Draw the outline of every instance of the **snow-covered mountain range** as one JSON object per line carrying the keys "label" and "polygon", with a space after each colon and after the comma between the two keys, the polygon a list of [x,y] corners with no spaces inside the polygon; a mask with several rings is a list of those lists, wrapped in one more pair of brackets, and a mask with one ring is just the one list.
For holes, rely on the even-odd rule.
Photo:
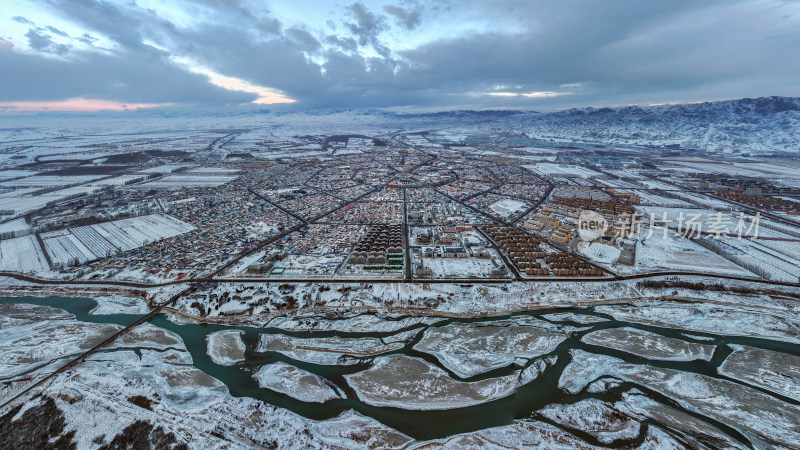
{"label": "snow-covered mountain range", "polygon": [[525,136],[535,141],[562,143],[584,142],[609,146],[637,146],[741,155],[787,154],[800,154],[800,98],[778,97],[763,97],[723,101],[670,105],[571,109],[548,113],[508,110],[482,111],[453,111],[417,114],[413,113],[397,113],[375,110],[366,111],[338,110],[330,114],[359,114],[366,120],[388,120],[397,125],[415,128],[428,126],[433,129],[456,129],[462,134],[474,133]]}
{"label": "snow-covered mountain range", "polygon": [[761,98],[687,104],[651,106],[646,107],[632,106],[617,108],[595,108],[573,109],[547,114],[525,114],[514,116],[509,120],[518,123],[530,137],[546,140],[598,142],[613,145],[628,145],[665,147],[737,154],[800,153],[800,98],[767,97]]}

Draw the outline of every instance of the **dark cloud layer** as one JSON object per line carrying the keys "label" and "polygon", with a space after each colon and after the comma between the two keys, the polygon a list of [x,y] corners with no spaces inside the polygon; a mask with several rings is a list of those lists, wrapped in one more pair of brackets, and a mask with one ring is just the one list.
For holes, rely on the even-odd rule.
{"label": "dark cloud layer", "polygon": [[[255,96],[212,86],[205,78],[175,64],[174,56],[186,58],[221,74],[280,90],[298,101],[297,107],[502,107],[547,108],[589,105],[701,100],[768,95],[800,95],[796,77],[800,70],[800,4],[778,0],[729,0],[650,2],[611,0],[600,2],[571,0],[532,2],[526,0],[403,2],[354,2],[334,11],[327,24],[287,25],[257,3],[246,0],[184,0],[183,6],[205,18],[189,27],[176,25],[155,12],[125,1],[93,0],[47,0],[50,10],[90,32],[73,38],[49,24],[19,16],[12,20],[29,26],[28,45],[42,55],[1,51],[0,64],[13,69],[0,71],[0,101],[62,98],[84,96],[133,102],[230,103],[251,101]],[[79,51],[64,42],[94,46],[100,35],[116,45],[105,51]],[[423,36],[415,46],[402,45],[404,36]]]}
{"label": "dark cloud layer", "polygon": [[46,34],[42,28],[36,29],[32,28],[28,30],[25,36],[27,37],[29,46],[34,49],[45,53],[49,53],[59,55],[64,55],[70,50],[71,46],[64,44],[58,44],[53,41],[50,35]]}
{"label": "dark cloud layer", "polygon": [[11,19],[15,22],[20,23],[26,25],[35,25],[33,22],[21,16],[15,16]]}
{"label": "dark cloud layer", "polygon": [[150,103],[222,104],[232,102],[247,102],[255,99],[254,95],[231,91],[209,85],[203,76],[191,74],[165,63],[159,54],[153,53],[146,57],[142,55],[131,55],[127,58],[97,54],[82,55],[81,60],[76,62],[46,58],[9,51],[0,51],[0,79],[3,101],[44,101],[80,97],[105,99],[123,102]]}
{"label": "dark cloud layer", "polygon": [[350,5],[346,8],[353,20],[347,21],[345,24],[361,46],[372,46],[380,55],[385,57],[389,56],[390,51],[386,46],[381,43],[379,35],[388,28],[386,16],[374,13],[370,10],[362,3],[357,2]]}
{"label": "dark cloud layer", "polygon": [[411,30],[417,27],[420,23],[421,15],[421,11],[419,10],[410,11],[402,7],[391,5],[385,5],[383,8],[384,12],[394,17],[398,24],[402,25],[405,28]]}
{"label": "dark cloud layer", "polygon": [[317,49],[321,46],[320,42],[307,31],[302,29],[296,28],[291,28],[286,31],[286,35],[293,41],[298,44],[301,49],[308,51],[313,51]]}

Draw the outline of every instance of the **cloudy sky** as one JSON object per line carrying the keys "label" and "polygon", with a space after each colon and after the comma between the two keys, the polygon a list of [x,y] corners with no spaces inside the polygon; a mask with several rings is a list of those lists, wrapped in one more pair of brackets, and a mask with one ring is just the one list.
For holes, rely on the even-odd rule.
{"label": "cloudy sky", "polygon": [[288,108],[355,108],[370,107],[424,110],[463,108],[522,108],[546,111],[565,107],[686,102],[773,95],[800,97],[800,0],[640,1],[430,0],[340,1],[306,0],[2,0],[0,11],[0,112],[51,110],[108,110],[156,107],[231,107],[256,103]]}

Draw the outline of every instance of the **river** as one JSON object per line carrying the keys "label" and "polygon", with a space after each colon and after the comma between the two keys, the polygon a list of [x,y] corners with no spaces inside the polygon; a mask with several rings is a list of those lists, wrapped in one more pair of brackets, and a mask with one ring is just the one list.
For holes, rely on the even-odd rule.
{"label": "river", "polygon": [[[272,328],[260,328],[172,322],[163,314],[154,316],[150,321],[153,325],[172,331],[181,337],[192,357],[194,366],[225,384],[232,396],[251,397],[315,420],[332,418],[351,408],[419,440],[438,438],[512,423],[515,419],[530,418],[536,411],[549,404],[572,403],[589,397],[610,402],[619,401],[623,392],[631,387],[629,382],[607,392],[570,394],[558,387],[560,377],[572,358],[570,351],[576,349],[621,359],[627,363],[694,373],[717,378],[719,366],[731,352],[731,345],[740,345],[800,356],[800,346],[779,340],[691,331],[690,336],[684,329],[621,321],[590,308],[544,309],[499,317],[472,319],[443,318],[432,323],[421,323],[390,332],[288,331]],[[453,375],[436,357],[412,348],[423,336],[422,331],[455,323],[495,322],[526,317],[577,329],[545,356],[557,356],[556,362],[533,381],[520,387],[511,396],[474,406],[442,411],[413,411],[395,408],[371,406],[360,401],[343,376],[370,368],[372,357],[351,365],[318,365],[292,359],[280,353],[255,351],[261,334],[280,334],[304,339],[325,337],[380,338],[411,330],[420,330],[403,348],[380,355],[400,354],[423,359]],[[623,327],[645,331],[691,343],[715,346],[711,360],[675,361],[651,359],[603,346],[586,343],[582,339],[586,334],[601,330]],[[326,378],[346,394],[347,398],[330,400],[324,403],[308,403],[260,387],[252,375],[260,366],[281,361]],[[0,297],[0,304],[29,304],[49,306],[67,311],[83,322],[129,325],[141,316],[132,314],[94,315],[90,313],[97,303],[91,298],[31,297]],[[209,334],[220,330],[240,330],[246,346],[245,361],[231,366],[216,365],[208,355],[206,339]],[[669,404],[722,430],[731,437],[748,446],[748,441],[737,431],[730,426],[686,408],[651,390],[648,395],[657,401]],[[519,367],[510,366],[484,372],[467,380],[474,381],[513,374],[519,371]],[[567,318],[556,320],[548,316],[554,313],[572,313],[599,319],[598,323],[582,324]],[[625,307],[630,305],[618,304],[610,307]]]}

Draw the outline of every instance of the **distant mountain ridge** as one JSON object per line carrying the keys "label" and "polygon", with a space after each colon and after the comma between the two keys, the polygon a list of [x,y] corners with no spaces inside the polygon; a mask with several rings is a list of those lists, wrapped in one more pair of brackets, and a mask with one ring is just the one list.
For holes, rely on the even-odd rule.
{"label": "distant mountain ridge", "polygon": [[535,140],[564,143],[579,142],[603,144],[607,146],[632,146],[741,155],[789,154],[800,155],[800,98],[774,96],[698,103],[645,106],[600,107],[576,108],[547,113],[514,110],[452,111],[437,113],[396,113],[398,118],[445,122],[436,125],[469,126],[481,127],[491,122],[493,129],[506,128],[511,132],[524,134]]}
{"label": "distant mountain ridge", "polygon": [[800,153],[800,98],[784,97],[762,97],[723,101],[684,104],[649,106],[629,106],[614,108],[591,108],[571,109],[547,114],[533,115],[521,120],[519,124],[530,137],[546,140],[598,142],[610,145],[631,145],[655,147],[665,147],[735,154]]}
{"label": "distant mountain ridge", "polygon": [[608,107],[600,108],[589,107],[585,108],[573,108],[551,114],[558,115],[576,115],[613,113],[629,115],[634,114],[645,114],[650,112],[671,110],[689,115],[698,114],[706,114],[711,111],[723,110],[729,113],[738,114],[749,114],[753,113],[765,115],[788,111],[800,111],[800,98],[772,96],[774,97],[747,98],[732,100],[678,104],[667,104],[641,107],[637,105],[613,108]]}
{"label": "distant mountain ridge", "polygon": [[1,116],[5,119],[22,118],[20,126],[45,126],[47,119],[77,119],[88,118],[174,120],[194,121],[227,119],[241,127],[266,126],[270,124],[319,123],[321,134],[337,126],[339,135],[360,124],[418,131],[452,129],[461,134],[495,135],[500,134],[526,135],[530,140],[557,143],[593,143],[608,146],[632,146],[741,155],[791,154],[800,156],[800,98],[775,96],[711,102],[649,106],[596,107],[576,108],[546,113],[512,109],[456,110],[433,112],[420,112],[379,109],[353,109],[347,108],[302,110],[275,106],[273,110],[254,105],[207,108],[173,107],[120,112],[72,113],[44,113],[16,116]]}

